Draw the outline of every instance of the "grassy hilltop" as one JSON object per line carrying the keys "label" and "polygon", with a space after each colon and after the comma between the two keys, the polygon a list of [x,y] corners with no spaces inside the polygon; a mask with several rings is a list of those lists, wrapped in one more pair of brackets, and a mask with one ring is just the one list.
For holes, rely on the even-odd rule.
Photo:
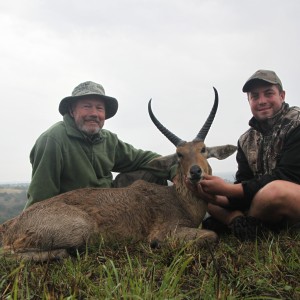
{"label": "grassy hilltop", "polygon": [[30,262],[22,262],[12,259],[0,258],[0,299],[7,299],[146,299],[152,300],[161,299],[264,299],[300,299],[300,235],[282,233],[278,236],[272,236],[260,241],[252,243],[241,243],[231,236],[222,236],[218,246],[214,249],[209,248],[201,250],[195,249],[190,245],[182,245],[175,241],[170,241],[159,249],[151,249],[147,244],[107,245],[102,243],[85,253],[63,261],[49,262],[41,264]]}
{"label": "grassy hilltop", "polygon": [[27,200],[26,191],[27,193],[28,184],[4,184],[0,185],[0,224],[9,219],[19,214],[23,209]]}
{"label": "grassy hilltop", "polygon": [[[242,243],[230,235],[221,235],[219,244],[214,248],[210,247],[200,250],[194,248],[192,244],[185,245],[173,240],[169,241],[159,249],[151,249],[148,244],[141,243],[133,244],[106,244],[102,242],[83,253],[73,253],[74,257],[61,261],[40,263],[26,262],[7,257],[0,256],[0,299],[141,299],[145,300],[168,299],[294,299],[300,299],[300,233],[296,231],[292,232],[284,231],[277,235],[271,235],[255,242]],[[26,187],[6,186],[0,190],[1,217],[5,218],[10,214],[14,215],[23,209],[26,201]]]}

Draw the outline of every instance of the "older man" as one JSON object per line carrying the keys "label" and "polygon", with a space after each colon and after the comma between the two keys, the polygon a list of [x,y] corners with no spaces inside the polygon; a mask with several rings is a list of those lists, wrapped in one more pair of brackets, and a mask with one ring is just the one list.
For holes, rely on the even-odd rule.
{"label": "older man", "polygon": [[248,102],[253,116],[249,123],[250,127],[239,139],[237,157],[238,169],[236,175],[236,180],[234,184],[227,183],[217,176],[206,176],[199,184],[196,191],[200,197],[204,197],[209,203],[209,212],[212,216],[203,222],[203,227],[216,230],[221,229],[221,224],[227,225],[240,240],[254,239],[258,235],[264,234],[268,229],[277,228],[287,224],[291,226],[300,221],[300,107],[290,107],[285,101],[285,93],[281,81],[274,71],[266,70],[258,70],[248,79],[243,87],[243,92],[247,93]]}
{"label": "older man", "polygon": [[[160,156],[156,153],[137,149],[131,145],[120,140],[117,135],[103,128],[105,121],[115,115],[118,109],[118,103],[116,99],[105,95],[102,85],[89,81],[77,85],[70,96],[63,98],[59,105],[59,111],[64,120],[53,125],[38,138],[30,154],[30,159],[32,166],[32,179],[29,187],[26,207],[34,203],[71,190],[87,187],[112,187],[129,184],[139,178],[165,185],[166,178],[170,178],[169,171],[156,173],[146,164],[154,158]],[[116,183],[114,182],[112,172],[126,173],[118,179]]]}

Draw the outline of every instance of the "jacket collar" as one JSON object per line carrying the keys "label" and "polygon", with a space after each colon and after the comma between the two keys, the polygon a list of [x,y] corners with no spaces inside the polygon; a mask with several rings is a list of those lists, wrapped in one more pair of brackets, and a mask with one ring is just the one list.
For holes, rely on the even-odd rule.
{"label": "jacket collar", "polygon": [[272,117],[267,119],[264,121],[260,122],[256,119],[253,117],[250,119],[249,124],[251,127],[258,131],[263,133],[267,133],[271,131],[277,123],[281,120],[288,110],[289,109],[289,105],[287,103],[283,102],[281,109]]}
{"label": "jacket collar", "polygon": [[100,129],[100,132],[92,136],[89,136],[84,133],[78,129],[73,118],[68,114],[66,114],[63,116],[63,120],[65,124],[67,135],[75,138],[82,139],[88,142],[93,144],[101,142],[103,139],[104,138],[102,133]]}

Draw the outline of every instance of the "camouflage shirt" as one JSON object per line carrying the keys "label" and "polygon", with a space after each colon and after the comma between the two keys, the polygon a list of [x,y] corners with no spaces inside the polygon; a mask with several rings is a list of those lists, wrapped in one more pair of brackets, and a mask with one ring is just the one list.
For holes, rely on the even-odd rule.
{"label": "camouflage shirt", "polygon": [[236,174],[236,183],[242,183],[245,196],[243,200],[234,198],[229,199],[231,205],[235,208],[248,208],[257,191],[270,182],[276,180],[286,180],[300,184],[300,107],[291,107],[285,102],[280,111],[274,116],[264,122],[259,122],[253,117],[249,122],[250,127],[240,138],[238,142],[238,150],[237,154],[238,170]]}

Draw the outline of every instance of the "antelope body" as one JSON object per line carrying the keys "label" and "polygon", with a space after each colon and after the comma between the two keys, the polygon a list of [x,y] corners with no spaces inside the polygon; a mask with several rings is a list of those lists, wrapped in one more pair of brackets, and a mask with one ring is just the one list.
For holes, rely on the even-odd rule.
{"label": "antelope body", "polygon": [[217,239],[216,233],[199,228],[207,209],[207,203],[197,197],[186,187],[185,178],[196,184],[201,178],[203,174],[211,174],[211,169],[206,159],[213,157],[223,159],[234,153],[237,147],[230,145],[209,148],[205,146],[204,140],[216,112],[218,101],[217,91],[215,89],[215,104],[207,120],[195,139],[190,142],[184,142],[162,126],[152,113],[150,101],[148,106],[151,119],[161,132],[177,147],[175,154],[153,160],[150,164],[157,169],[166,168],[178,161],[177,176],[178,183],[172,186],[163,186],[138,180],[128,187],[124,188],[87,188],[71,191],[37,203],[29,207],[18,216],[0,225],[0,240],[4,253],[9,253],[21,258],[42,261],[49,259],[66,258],[71,250],[81,248],[95,241],[95,237],[101,237],[105,240],[120,241],[146,241],[150,243],[162,242],[169,236],[185,241],[191,240],[200,246],[207,242],[214,243]]}

